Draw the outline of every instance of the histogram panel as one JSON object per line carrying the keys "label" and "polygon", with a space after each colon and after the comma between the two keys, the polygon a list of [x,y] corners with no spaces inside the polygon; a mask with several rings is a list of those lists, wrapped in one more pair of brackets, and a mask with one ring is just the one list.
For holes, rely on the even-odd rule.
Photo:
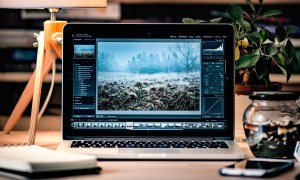
{"label": "histogram panel", "polygon": [[203,55],[223,55],[224,53],[224,45],[223,41],[204,41],[203,44]]}

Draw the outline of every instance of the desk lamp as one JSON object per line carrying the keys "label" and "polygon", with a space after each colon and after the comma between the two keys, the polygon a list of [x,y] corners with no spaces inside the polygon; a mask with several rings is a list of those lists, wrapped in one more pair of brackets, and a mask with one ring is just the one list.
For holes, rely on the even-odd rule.
{"label": "desk lamp", "polygon": [[44,31],[42,31],[38,34],[34,34],[38,41],[32,45],[38,48],[37,53],[36,68],[26,86],[11,115],[10,116],[4,128],[3,133],[9,133],[14,128],[17,123],[31,100],[32,98],[32,108],[30,122],[28,144],[35,144],[35,139],[36,125],[44,110],[47,103],[47,99],[50,99],[51,92],[53,88],[53,76],[50,90],[41,111],[39,111],[42,82],[52,67],[54,76],[55,72],[55,61],[58,57],[62,58],[62,28],[68,21],[56,21],[56,14],[60,8],[99,7],[106,7],[108,1],[104,0],[44,0],[46,1],[36,0],[0,0],[0,8],[26,9],[29,8],[48,8],[51,15],[50,20],[44,22]]}

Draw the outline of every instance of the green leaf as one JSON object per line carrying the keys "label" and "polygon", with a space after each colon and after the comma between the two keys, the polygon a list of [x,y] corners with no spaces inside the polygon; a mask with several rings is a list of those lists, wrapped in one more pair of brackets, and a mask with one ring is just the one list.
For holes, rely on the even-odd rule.
{"label": "green leaf", "polygon": [[251,0],[246,0],[247,4],[251,7],[252,10],[255,14],[255,9],[253,4]]}
{"label": "green leaf", "polygon": [[265,29],[261,29],[263,30],[259,31],[259,41],[260,45],[264,43],[267,39],[269,36],[269,31]]}
{"label": "green leaf", "polygon": [[259,55],[249,54],[251,55],[246,55],[241,57],[240,59],[236,61],[236,69],[245,68],[247,68],[255,66],[258,61],[260,57]]}
{"label": "green leaf", "polygon": [[[299,63],[300,65],[300,60],[296,55],[293,59],[296,65],[298,66]],[[299,69],[300,69],[300,68],[299,67]]]}
{"label": "green leaf", "polygon": [[296,52],[295,48],[289,38],[285,46],[285,47],[284,51],[285,49],[285,52],[289,58],[290,60],[296,56]]}
{"label": "green leaf", "polygon": [[288,59],[287,55],[279,51],[276,55],[274,55],[272,59],[273,59],[273,60],[277,65],[281,67],[286,68],[286,67],[289,63],[288,64]]}
{"label": "green leaf", "polygon": [[258,37],[258,33],[256,32],[250,32],[252,33],[248,33],[246,34],[249,40],[253,43],[258,47],[259,42]]}
{"label": "green leaf", "polygon": [[267,39],[273,42],[275,42],[274,35],[274,34],[269,31],[270,30],[265,29],[268,33],[268,38]]}
{"label": "green leaf", "polygon": [[260,55],[260,49],[259,48],[254,50],[253,50],[252,54],[255,55]]}
{"label": "green leaf", "polygon": [[288,64],[289,69],[293,69],[295,71],[296,70],[297,72],[296,68],[297,64],[297,59],[294,59],[297,57],[293,58],[292,58],[288,61],[290,61],[289,66]]}
{"label": "green leaf", "polygon": [[243,17],[243,9],[239,6],[235,4],[231,4],[228,8],[227,11],[229,15],[231,18],[232,19],[235,21],[237,20],[241,20]]}
{"label": "green leaf", "polygon": [[293,58],[289,61],[292,61],[290,63],[287,67],[288,70],[293,73],[293,72],[297,72],[298,68],[297,69],[297,64],[295,62],[295,58]]}
{"label": "green leaf", "polygon": [[287,35],[286,29],[282,26],[278,26],[277,28],[276,26],[276,37],[279,43],[280,42],[281,42],[286,39]]}
{"label": "green leaf", "polygon": [[238,39],[242,39],[247,35],[243,32],[240,32],[238,38]]}
{"label": "green leaf", "polygon": [[267,44],[264,48],[264,54],[268,55],[269,56],[273,56],[277,54],[278,53],[278,49],[273,45],[275,44]]}
{"label": "green leaf", "polygon": [[203,23],[207,23],[207,21],[205,20],[199,19],[195,19],[194,22],[196,24]]}
{"label": "green leaf", "polygon": [[251,30],[251,26],[250,23],[247,22],[247,21],[240,19],[239,18],[236,22],[242,27],[245,32],[249,32]]}
{"label": "green leaf", "polygon": [[[234,28],[234,37],[237,38],[238,38],[239,32],[239,25],[237,23],[233,22],[231,23]],[[240,38],[239,37],[239,39],[240,39]],[[236,40],[237,42],[237,39]]]}
{"label": "green leaf", "polygon": [[288,67],[287,67],[288,65],[287,58],[283,53],[279,52],[277,55],[273,56],[272,61],[273,59],[273,63],[274,61],[276,65],[277,63],[277,65],[281,70],[286,77],[287,82],[288,82],[291,76],[291,72],[289,70],[288,72]]}
{"label": "green leaf", "polygon": [[185,18],[183,18],[182,21],[183,23],[188,24],[193,24],[206,23],[207,21],[199,19]]}
{"label": "green leaf", "polygon": [[286,29],[288,35],[292,33],[296,32],[297,28],[297,26],[289,25],[288,26],[287,24]]}
{"label": "green leaf", "polygon": [[188,24],[194,23],[194,19],[190,18],[184,18],[183,17],[182,22]]}
{"label": "green leaf", "polygon": [[279,66],[281,70],[286,77],[286,82],[288,83],[289,80],[291,76],[291,72],[287,71],[289,70],[283,68]]}
{"label": "green leaf", "polygon": [[216,18],[209,20],[211,23],[217,23],[221,21],[222,19],[222,17],[218,17],[220,18]]}
{"label": "green leaf", "polygon": [[262,16],[263,18],[272,16],[276,16],[277,15],[282,14],[282,12],[278,10],[269,10],[265,12],[265,14],[264,12]]}
{"label": "green leaf", "polygon": [[256,73],[258,78],[261,79],[265,78],[268,75],[269,71],[268,73],[269,68],[268,65],[268,61],[264,58],[261,57],[257,63],[255,67]]}

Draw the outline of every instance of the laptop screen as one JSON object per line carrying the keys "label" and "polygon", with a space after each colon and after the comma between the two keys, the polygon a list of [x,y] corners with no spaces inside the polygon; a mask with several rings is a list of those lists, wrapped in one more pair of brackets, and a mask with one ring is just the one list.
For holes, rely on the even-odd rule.
{"label": "laptop screen", "polygon": [[[228,126],[232,126],[233,116],[233,103],[228,97],[232,99],[233,89],[232,77],[229,83],[227,77],[232,76],[232,67],[228,68],[227,61],[233,61],[232,57],[233,45],[231,34],[222,34],[200,33],[198,25],[196,30],[188,31],[180,31],[168,32],[164,25],[149,25],[146,33],[132,32],[128,31],[124,34],[114,34],[99,25],[99,31],[96,24],[94,30],[90,30],[70,32],[68,42],[65,42],[66,33],[64,33],[64,84],[63,88],[64,104],[64,124],[70,132],[87,134],[124,135],[136,135],[140,134],[157,135],[185,134],[189,135],[206,132],[207,136],[214,131],[224,132],[228,131]],[[123,27],[130,26],[123,23]],[[143,25],[130,25],[134,27]],[[182,27],[187,25],[176,25]],[[66,86],[66,75],[68,80]]]}

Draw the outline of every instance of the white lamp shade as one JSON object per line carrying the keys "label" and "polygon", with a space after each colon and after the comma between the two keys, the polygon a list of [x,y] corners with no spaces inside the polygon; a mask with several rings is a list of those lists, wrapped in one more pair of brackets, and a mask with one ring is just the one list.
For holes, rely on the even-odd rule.
{"label": "white lamp shade", "polygon": [[107,0],[0,0],[0,8],[6,8],[21,9],[25,9],[44,8],[78,8],[83,7],[81,8],[94,7],[106,7],[107,5]]}

